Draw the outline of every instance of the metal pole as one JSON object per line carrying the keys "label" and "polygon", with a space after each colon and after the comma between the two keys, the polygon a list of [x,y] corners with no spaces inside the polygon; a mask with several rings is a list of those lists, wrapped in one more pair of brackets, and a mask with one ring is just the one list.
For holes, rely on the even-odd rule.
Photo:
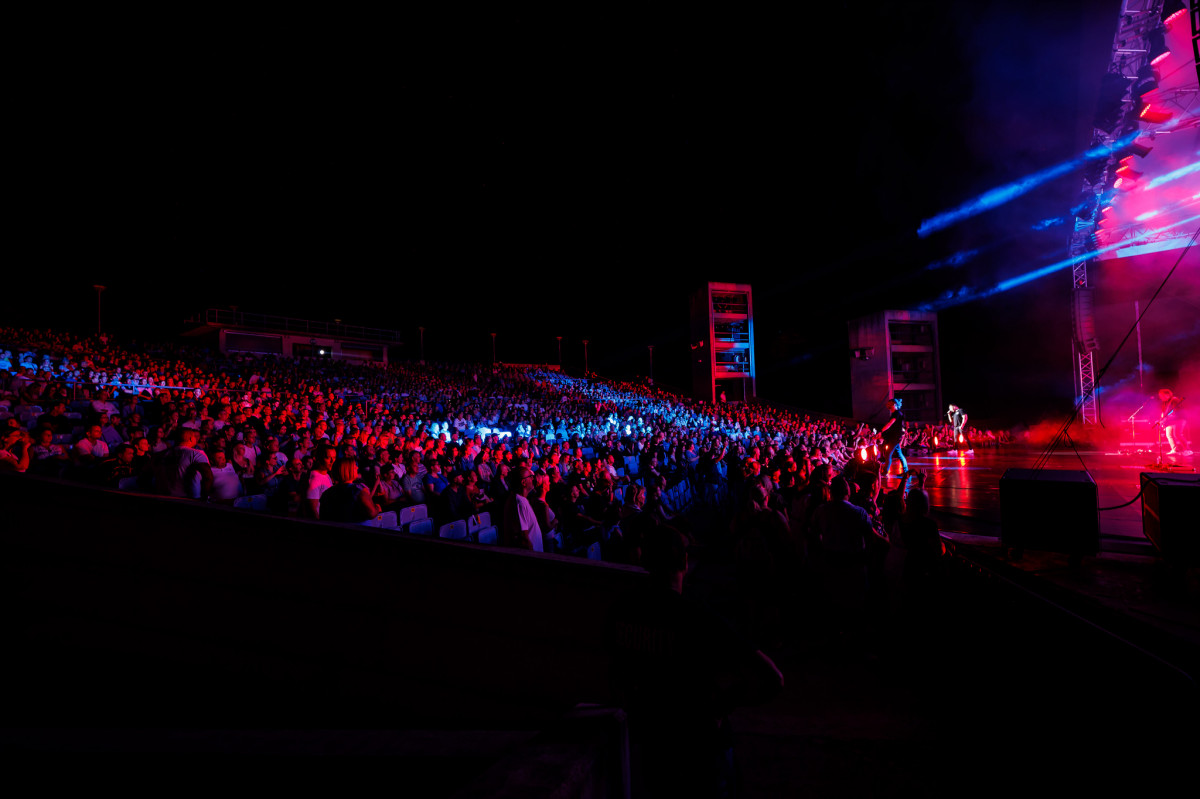
{"label": "metal pole", "polygon": [[492,340],[492,363],[495,367],[496,359],[496,339],[497,333],[494,332],[490,333]]}
{"label": "metal pole", "polygon": [[649,355],[649,380],[651,385],[653,385],[653,355],[654,345],[648,345]]}
{"label": "metal pole", "polygon": [[97,292],[97,334],[102,336],[101,311],[101,299],[102,293],[106,288],[106,286],[97,284],[92,286]]}
{"label": "metal pole", "polygon": [[585,353],[585,377],[588,372],[588,345],[589,341],[585,339],[582,342],[584,347]]}
{"label": "metal pole", "polygon": [[425,331],[425,327],[419,327],[420,345],[420,361],[424,363],[423,335]]}
{"label": "metal pole", "polygon": [[561,369],[562,363],[562,352],[561,348],[562,336],[556,336],[557,343],[558,349],[558,364]]}
{"label": "metal pole", "polygon": [[1142,341],[1140,323],[1139,301],[1135,301],[1135,319],[1137,331],[1138,354],[1139,364],[1139,391],[1144,393],[1143,374],[1143,360]]}

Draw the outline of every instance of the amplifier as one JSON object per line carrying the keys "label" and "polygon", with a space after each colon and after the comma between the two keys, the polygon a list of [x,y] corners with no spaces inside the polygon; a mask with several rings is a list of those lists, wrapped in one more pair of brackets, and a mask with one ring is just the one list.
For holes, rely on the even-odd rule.
{"label": "amplifier", "polygon": [[1006,471],[1000,481],[1001,523],[1001,541],[1005,548],[1040,550],[1066,553],[1074,556],[1095,554],[1099,549],[1099,523],[1097,486],[1087,471],[1012,469]]}
{"label": "amplifier", "polygon": [[1143,530],[1146,537],[1166,559],[1185,565],[1200,565],[1200,541],[1197,535],[1197,510],[1200,506],[1200,473],[1143,473],[1139,474],[1142,493],[1142,510]]}

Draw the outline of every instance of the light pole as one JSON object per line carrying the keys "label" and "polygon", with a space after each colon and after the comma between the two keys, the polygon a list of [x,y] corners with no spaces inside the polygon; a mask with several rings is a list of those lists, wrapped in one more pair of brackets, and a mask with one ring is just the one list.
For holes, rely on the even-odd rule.
{"label": "light pole", "polygon": [[425,359],[424,358],[423,335],[425,331],[425,327],[418,327],[420,340],[419,347],[419,351],[420,361],[423,365]]}
{"label": "light pole", "polygon": [[493,332],[490,335],[492,339],[492,363],[494,368],[496,361],[496,339],[497,333]]}
{"label": "light pole", "polygon": [[94,284],[93,287],[97,292],[97,330],[98,336],[102,334],[101,315],[101,298],[102,292],[107,288],[104,285]]}
{"label": "light pole", "polygon": [[649,381],[652,386],[653,384],[653,355],[654,345],[648,345],[649,355]]}
{"label": "light pole", "polygon": [[557,343],[558,349],[558,364],[561,370],[562,363],[562,359],[561,344],[563,337],[561,336],[556,336]]}
{"label": "light pole", "polygon": [[583,338],[582,343],[584,347],[585,361],[585,377],[588,372],[588,345],[589,341]]}

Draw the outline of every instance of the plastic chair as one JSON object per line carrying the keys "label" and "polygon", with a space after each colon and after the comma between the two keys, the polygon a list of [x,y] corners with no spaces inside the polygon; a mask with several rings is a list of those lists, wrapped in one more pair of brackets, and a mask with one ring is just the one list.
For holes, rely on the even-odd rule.
{"label": "plastic chair", "polygon": [[118,486],[119,490],[125,491],[132,490],[137,490],[139,479],[138,477],[128,477],[119,479]]}
{"label": "plastic chair", "polygon": [[265,494],[256,494],[258,495],[243,496],[235,499],[233,505],[234,508],[263,512],[267,510],[267,498]]}
{"label": "plastic chair", "polygon": [[413,522],[405,528],[410,533],[420,535],[431,535],[433,531],[433,520],[428,518],[422,518]]}
{"label": "plastic chair", "polygon": [[498,529],[494,526],[479,528],[476,532],[476,539],[479,544],[494,545],[498,544]]}
{"label": "plastic chair", "polygon": [[599,540],[590,545],[587,550],[587,559],[598,561],[602,560],[601,555],[601,546]]}
{"label": "plastic chair", "polygon": [[426,504],[420,504],[400,509],[398,520],[399,527],[407,527],[416,521],[423,519],[428,518],[428,510]]}
{"label": "plastic chair", "polygon": [[458,520],[442,526],[439,530],[438,537],[451,540],[464,540],[468,538],[468,531],[466,522],[462,520]]}
{"label": "plastic chair", "polygon": [[477,531],[491,525],[490,516],[490,512],[482,512],[478,514],[468,517],[467,521],[469,534],[473,534]]}

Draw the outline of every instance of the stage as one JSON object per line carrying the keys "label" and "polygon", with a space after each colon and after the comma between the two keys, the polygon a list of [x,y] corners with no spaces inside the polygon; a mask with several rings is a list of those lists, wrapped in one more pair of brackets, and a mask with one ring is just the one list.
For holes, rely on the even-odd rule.
{"label": "stage", "polygon": [[[1001,526],[999,482],[1007,469],[1014,468],[1032,468],[1042,451],[1033,447],[1010,446],[998,448],[977,448],[973,455],[908,455],[909,469],[927,473],[925,488],[929,492],[934,513],[943,534],[958,540],[976,538],[1000,540]],[[1143,534],[1141,500],[1130,502],[1139,494],[1141,473],[1155,471],[1151,466],[1158,458],[1154,452],[1075,450],[1068,448],[1052,454],[1044,468],[1052,470],[1088,471],[1097,485],[1099,508],[1116,508],[1100,512],[1100,552],[1153,555],[1153,547]],[[1196,470],[1197,458],[1193,456],[1171,457],[1167,462],[1177,465],[1170,472],[1191,474]],[[893,475],[884,487],[893,489],[898,481]]]}

